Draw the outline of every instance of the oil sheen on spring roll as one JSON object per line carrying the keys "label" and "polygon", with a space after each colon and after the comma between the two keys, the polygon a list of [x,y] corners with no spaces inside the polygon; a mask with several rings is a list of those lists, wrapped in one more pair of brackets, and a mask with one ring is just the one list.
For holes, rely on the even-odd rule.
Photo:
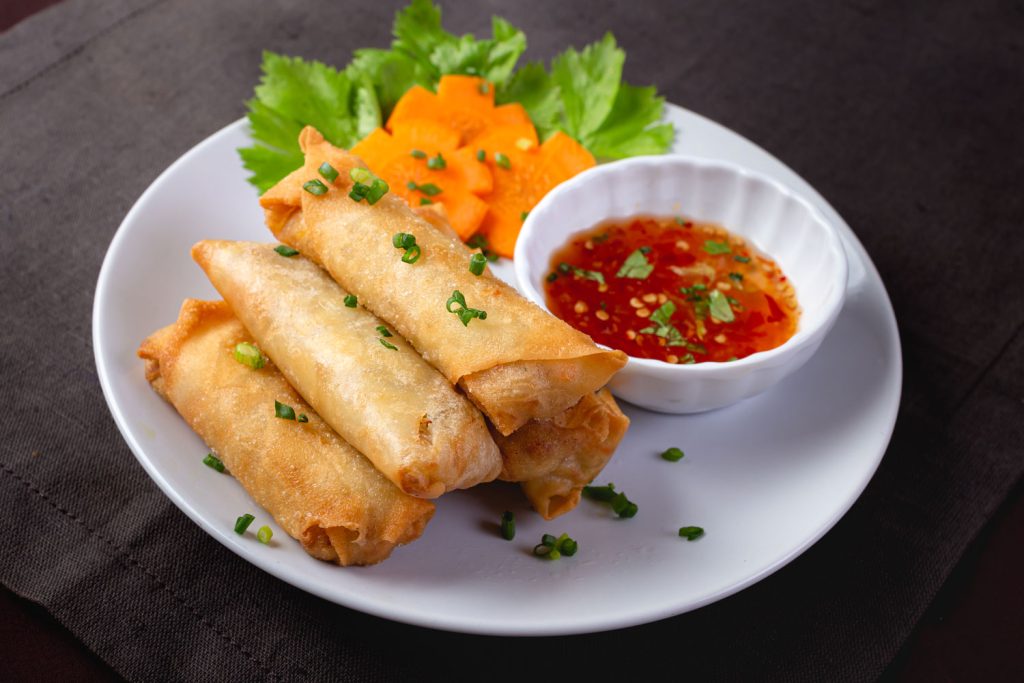
{"label": "oil sheen on spring roll", "polygon": [[235,313],[296,390],[317,410],[321,417],[404,492],[429,499],[452,489],[465,488],[494,479],[500,471],[501,457],[478,410],[386,324],[358,305],[346,306],[347,293],[314,263],[300,256],[282,257],[271,245],[241,242],[203,241],[193,247],[192,254]]}
{"label": "oil sheen on spring roll", "polygon": [[[403,494],[350,445],[340,438],[295,392],[271,362],[256,370],[233,359],[236,344],[253,341],[226,303],[185,300],[177,322],[153,334],[139,347],[139,356],[146,360],[146,377],[160,395],[171,403],[254,499],[313,557],[347,566],[372,564],[385,560],[396,546],[418,539],[434,511],[433,503]],[[280,402],[309,417],[306,423],[275,418],[274,401]]]}
{"label": "oil sheen on spring roll", "polygon": [[[553,418],[605,384],[626,362],[625,354],[601,349],[587,336],[523,298],[513,288],[486,272],[479,277],[468,271],[470,249],[411,210],[402,198],[389,193],[373,205],[351,199],[351,168],[363,165],[356,157],[327,143],[317,130],[308,127],[299,135],[306,163],[260,197],[268,225],[278,238],[325,267],[338,282],[356,294],[375,314],[392,323],[413,346],[454,384],[458,384],[501,432],[507,435],[532,419]],[[340,173],[327,192],[316,196],[302,189],[304,182],[320,177],[317,170],[326,161]],[[486,311],[486,320],[472,319],[466,327],[446,305],[455,290],[463,294],[467,307]],[[391,237],[400,232],[414,234],[422,254],[414,265],[402,262],[403,250],[394,248]]]}
{"label": "oil sheen on spring roll", "polygon": [[521,482],[522,489],[536,511],[548,520],[572,510],[578,504],[582,488],[595,479],[608,462],[628,428],[629,420],[621,411],[609,391],[605,390],[584,396],[576,405],[554,418],[532,421],[509,436],[503,436],[492,431],[503,456],[504,463],[500,479]]}

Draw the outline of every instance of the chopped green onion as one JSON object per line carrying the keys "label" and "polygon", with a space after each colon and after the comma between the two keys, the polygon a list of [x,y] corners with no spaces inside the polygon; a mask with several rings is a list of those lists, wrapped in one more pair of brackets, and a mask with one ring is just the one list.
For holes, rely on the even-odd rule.
{"label": "chopped green onion", "polygon": [[415,243],[404,253],[401,259],[404,263],[413,264],[418,260],[421,254],[421,247]]}
{"label": "chopped green onion", "polygon": [[398,350],[397,347],[387,341],[383,338],[377,338],[381,345],[388,349],[393,350]]}
{"label": "chopped green onion", "polygon": [[375,328],[381,336],[386,337],[392,337],[392,334],[385,325],[380,325]]}
{"label": "chopped green onion", "polygon": [[529,214],[529,211],[522,211],[520,217],[522,221],[524,221],[528,218]]}
{"label": "chopped green onion", "polygon": [[234,347],[233,356],[236,361],[256,370],[264,367],[266,361],[259,349],[255,344],[247,342],[241,342]]}
{"label": "chopped green onion", "polygon": [[321,164],[318,170],[319,174],[330,183],[332,183],[337,179],[339,172],[329,163],[325,161],[325,162]]}
{"label": "chopped green onion", "polygon": [[255,518],[253,515],[247,513],[237,518],[234,528],[235,533],[240,535],[244,534],[248,527],[253,522]]}
{"label": "chopped green onion", "polygon": [[422,197],[423,198],[420,198],[419,202],[420,206],[433,204],[432,200],[426,197]]}
{"label": "chopped green onion", "polygon": [[303,189],[309,193],[318,196],[325,194],[328,190],[327,186],[318,179],[313,179],[303,184]]}
{"label": "chopped green onion", "polygon": [[257,532],[257,539],[260,543],[265,544],[269,544],[272,537],[273,533],[269,526],[263,525],[265,526],[261,526]]}
{"label": "chopped green onion", "polygon": [[471,256],[469,264],[469,271],[477,276],[481,275],[484,271],[487,261],[486,257],[481,253],[476,253]]}
{"label": "chopped green onion", "polygon": [[539,557],[545,557],[552,560],[558,559],[563,555],[568,557],[575,555],[578,550],[578,543],[567,534],[563,533],[557,538],[550,534],[544,534],[540,543],[534,547],[533,553]]}
{"label": "chopped green onion", "polygon": [[221,473],[225,472],[225,467],[222,461],[212,453],[208,453],[203,459],[203,463],[209,467]]}
{"label": "chopped green onion", "polygon": [[606,486],[585,486],[583,489],[584,496],[596,501],[610,503],[613,510],[620,518],[632,518],[638,513],[638,506],[627,498],[625,494],[621,492],[616,492],[613,483],[610,483]]}
{"label": "chopped green onion", "polygon": [[704,251],[709,254],[713,255],[726,254],[731,253],[731,249],[728,243],[723,241],[706,240],[703,247]]}
{"label": "chopped green onion", "polygon": [[684,537],[689,541],[695,541],[704,535],[704,529],[696,526],[684,526],[679,529],[678,534],[680,537]]}
{"label": "chopped green onion", "polygon": [[733,256],[734,260],[734,261],[742,263],[750,263],[751,259],[750,257],[738,255]]}
{"label": "chopped green onion", "polygon": [[481,149],[476,152],[476,157],[478,161],[483,162],[486,160],[486,154],[485,150]]}
{"label": "chopped green onion", "polygon": [[410,153],[413,158],[419,159],[423,159],[427,157],[427,154],[421,150],[417,149],[413,149]]}
{"label": "chopped green onion", "polygon": [[743,278],[742,274],[734,272],[730,272],[728,275],[729,278],[737,282],[742,282]]}
{"label": "chopped green onion", "polygon": [[434,157],[431,157],[427,162],[427,168],[434,170],[444,170],[447,165],[445,160],[440,152]]}
{"label": "chopped green onion", "polygon": [[500,528],[501,537],[506,540],[512,541],[516,531],[514,514],[510,511],[506,511],[501,515]]}
{"label": "chopped green onion", "polygon": [[[486,320],[487,316],[486,311],[468,307],[464,296],[459,290],[454,290],[451,296],[446,303],[446,310],[451,313],[455,314],[459,318],[463,325],[468,327],[469,322],[475,318],[482,320]],[[458,305],[458,309],[452,310],[453,304]]]}
{"label": "chopped green onion", "polygon": [[547,282],[551,283],[558,279],[558,273],[555,271],[551,271],[546,278]]}
{"label": "chopped green onion", "polygon": [[686,224],[686,220],[678,216],[674,218],[674,220],[677,224],[681,226],[685,226]]}
{"label": "chopped green onion", "polygon": [[354,182],[352,189],[349,194],[350,198],[357,202],[365,199],[368,204],[373,205],[383,197],[390,189],[386,181],[376,176],[367,169],[356,167],[350,170],[350,177]]}
{"label": "chopped green onion", "polygon": [[275,400],[275,417],[288,420],[296,420],[296,415],[294,409],[288,405]]}
{"label": "chopped green onion", "polygon": [[510,160],[508,156],[501,152],[496,152],[494,156],[496,164],[501,167],[505,169],[510,169],[511,165]]}
{"label": "chopped green onion", "polygon": [[394,248],[407,249],[416,243],[416,239],[413,234],[400,232],[393,235],[392,242]]}
{"label": "chopped green onion", "polygon": [[712,317],[722,322],[729,323],[735,321],[735,316],[730,305],[725,296],[719,289],[713,289],[709,295],[710,313]]}
{"label": "chopped green onion", "polygon": [[273,250],[283,257],[292,257],[297,255],[301,252],[286,245],[279,245]]}
{"label": "chopped green onion", "polygon": [[310,421],[309,420],[308,416],[304,413],[300,413],[297,417],[297,422],[300,423],[307,423]]}
{"label": "chopped green onion", "polygon": [[357,307],[358,301],[357,296],[352,294],[347,294],[344,298],[344,304],[346,307],[353,308]]}
{"label": "chopped green onion", "polygon": [[440,187],[432,183],[418,184],[413,181],[408,181],[406,185],[408,189],[416,191],[417,190],[430,197],[435,196],[443,191]]}
{"label": "chopped green onion", "polygon": [[661,454],[661,457],[666,460],[673,462],[676,462],[680,460],[684,457],[684,452],[680,449],[676,447],[670,447]]}
{"label": "chopped green onion", "polygon": [[696,361],[692,353],[687,353],[679,360],[680,364],[695,364]]}

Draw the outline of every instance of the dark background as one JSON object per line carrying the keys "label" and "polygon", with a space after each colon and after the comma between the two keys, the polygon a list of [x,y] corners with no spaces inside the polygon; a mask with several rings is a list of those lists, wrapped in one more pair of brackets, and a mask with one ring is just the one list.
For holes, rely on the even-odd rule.
{"label": "dark background", "polygon": [[[627,79],[657,85],[670,99],[735,129],[786,161],[829,199],[863,241],[890,290],[904,345],[904,395],[892,446],[862,499],[825,539],[775,576],[719,604],[659,624],[588,638],[504,641],[432,633],[347,613],[265,578],[252,579],[316,624],[332,623],[346,669],[308,672],[340,678],[430,677],[450,670],[453,677],[500,672],[644,671],[670,662],[676,672],[735,678],[772,677],[917,680],[1020,680],[1024,675],[1024,552],[1024,501],[1020,482],[1024,416],[1024,190],[1024,5],[1020,2],[843,2],[839,3],[486,3],[482,6],[446,5],[449,30],[485,32],[488,15],[500,12],[531,38],[530,58],[548,58],[565,42],[592,40],[611,27],[627,52]],[[110,108],[144,131],[147,117],[168,111],[171,138],[137,167],[118,169],[109,177],[122,179],[101,219],[78,216],[46,200],[18,202],[36,190],[10,177],[21,170],[37,181],[53,166],[34,162],[16,140],[1,148],[9,170],[2,186],[6,292],[30,291],[0,337],[5,404],[1,482],[43,497],[65,517],[105,539],[176,597],[185,578],[153,561],[172,551],[145,532],[125,540],[103,532],[104,511],[72,496],[61,485],[90,471],[127,480],[110,495],[135,487],[190,549],[213,555],[216,569],[258,573],[208,539],[157,492],[128,453],[104,407],[56,394],[78,384],[98,396],[88,341],[88,310],[102,253],[131,202],[172,159],[241,113],[264,47],[341,64],[355,45],[384,45],[395,3],[349,4],[347,13],[312,4],[269,3],[264,17],[244,3],[101,2],[91,15],[69,0],[0,37],[18,50],[0,53],[0,130],[16,138],[32,96],[48,107],[60,106],[32,90],[42,83],[59,87],[69,108],[55,139],[86,139],[106,111],[100,97],[125,97]],[[83,595],[44,591],[11,569],[0,592],[0,680],[118,679],[115,669],[133,678],[203,677],[203,667],[175,669],[164,659],[147,666],[122,655],[99,619],[105,567]],[[55,259],[69,274],[50,285],[28,257],[11,266],[7,236],[51,227],[66,240],[75,263]],[[42,387],[63,418],[89,425],[83,436],[58,425],[44,436],[29,381],[12,349],[28,340],[40,344],[27,352],[68,382]],[[68,320],[82,339],[72,366],[38,334]],[[225,34],[223,48],[198,49],[190,80],[147,71],[160,55],[171,69],[189,68],[190,41]],[[121,647],[144,649],[180,623],[149,624],[141,617]],[[54,3],[8,0],[0,5],[0,31]],[[257,606],[231,614],[248,622],[213,631],[254,634],[272,621]],[[29,546],[9,531],[2,567],[31,566]],[[91,97],[85,88],[110,65],[123,86]],[[30,305],[52,307],[40,326],[17,325]],[[63,455],[52,470],[35,469],[37,441],[43,455]],[[77,43],[74,22],[91,23],[92,34]],[[102,452],[106,459],[93,470],[81,458]],[[193,111],[161,100],[172,96],[201,108]],[[85,474],[90,485],[103,491],[104,477]],[[148,556],[132,544],[149,540],[155,550]],[[447,666],[416,668],[433,655]],[[192,639],[165,643],[172,653]],[[137,60],[138,72],[113,62]],[[74,554],[57,542],[51,552]],[[205,590],[225,590],[215,578]]]}

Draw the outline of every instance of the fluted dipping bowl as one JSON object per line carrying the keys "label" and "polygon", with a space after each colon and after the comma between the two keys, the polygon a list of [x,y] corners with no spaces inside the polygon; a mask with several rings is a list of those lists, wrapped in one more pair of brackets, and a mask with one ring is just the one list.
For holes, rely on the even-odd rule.
{"label": "fluted dipping bowl", "polygon": [[[519,235],[513,258],[518,285],[525,296],[547,310],[542,281],[552,270],[551,256],[574,235],[608,219],[626,219],[637,215],[682,216],[694,221],[715,223],[740,236],[777,263],[794,288],[801,312],[796,333],[781,346],[734,361],[675,364],[633,356],[608,385],[617,397],[641,407],[668,413],[694,413],[727,406],[762,392],[802,366],[815,352],[835,322],[844,300],[847,278],[847,260],[837,231],[820,212],[793,191],[771,179],[729,163],[679,155],[637,157],[597,166],[556,187],[530,212]],[[616,287],[612,276],[608,286]]]}

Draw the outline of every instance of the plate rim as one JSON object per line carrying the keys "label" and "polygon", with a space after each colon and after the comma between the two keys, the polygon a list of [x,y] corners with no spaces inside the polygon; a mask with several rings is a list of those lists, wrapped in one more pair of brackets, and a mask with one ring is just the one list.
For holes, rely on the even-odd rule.
{"label": "plate rim", "polygon": [[241,558],[278,579],[335,604],[379,617],[412,625],[462,633],[505,636],[545,636],[593,633],[640,625],[687,613],[731,596],[771,575],[798,557],[830,531],[861,496],[876,472],[890,443],[897,419],[903,386],[903,359],[898,327],[890,297],[877,268],[855,233],[826,199],[808,182],[778,158],[741,134],[698,113],[671,103],[666,103],[666,113],[675,109],[677,114],[694,117],[752,147],[792,175],[801,186],[793,189],[830,217],[846,242],[845,247],[852,246],[869,277],[879,285],[886,336],[893,349],[893,357],[885,359],[893,363],[897,386],[885,411],[887,422],[879,451],[874,454],[862,480],[850,489],[850,494],[815,531],[772,562],[745,578],[682,607],[675,603],[666,604],[661,610],[622,614],[614,618],[563,620],[556,623],[539,623],[527,630],[518,625],[506,627],[492,621],[484,623],[472,615],[423,614],[403,607],[364,598],[356,591],[345,592],[344,601],[315,579],[296,571],[293,567],[240,545],[196,510],[182,494],[167,480],[128,427],[127,420],[115,399],[108,366],[101,352],[107,347],[101,322],[101,314],[110,291],[113,266],[127,239],[125,226],[131,223],[178,168],[246,125],[245,117],[234,120],[203,139],[178,157],[149,184],[122,219],[106,251],[97,279],[91,316],[93,353],[102,392],[116,426],[138,462],[166,496],[199,527]]}

